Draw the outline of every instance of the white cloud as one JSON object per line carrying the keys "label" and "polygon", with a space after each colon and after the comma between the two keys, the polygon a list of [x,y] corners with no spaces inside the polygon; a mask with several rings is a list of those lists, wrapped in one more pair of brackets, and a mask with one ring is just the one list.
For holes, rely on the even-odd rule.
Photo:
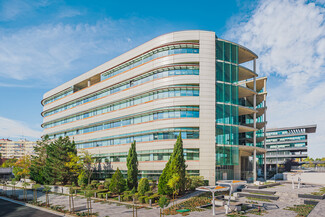
{"label": "white cloud", "polygon": [[[80,74],[93,67],[93,65],[87,65],[87,62],[96,60],[96,55],[103,59],[107,57],[102,63],[119,54],[134,47],[138,42],[151,37],[141,30],[134,34],[136,27],[142,26],[143,28],[150,27],[150,22],[135,18],[131,18],[127,20],[112,20],[108,19],[100,21],[94,25],[86,24],[78,24],[74,25],[66,24],[50,24],[21,29],[17,31],[6,31],[6,29],[0,29],[0,77],[9,78],[20,80],[32,79],[41,83],[49,84],[47,83],[55,84],[62,83],[64,76],[78,72]],[[80,64],[84,64],[81,68]]]}
{"label": "white cloud", "polygon": [[15,120],[10,119],[3,117],[0,116],[0,138],[7,138],[16,139],[20,138],[35,139],[39,139],[41,135],[41,131],[35,130],[29,127],[25,123]]}
{"label": "white cloud", "polygon": [[65,8],[61,10],[58,15],[59,18],[68,18],[78,16],[82,14],[80,11],[72,8]]}
{"label": "white cloud", "polygon": [[0,5],[0,21],[2,20],[4,21],[13,20],[17,17],[21,15],[23,15],[32,11],[36,8],[41,7],[43,7],[47,5],[47,1],[46,0],[40,1],[34,1],[16,0],[12,0],[8,1],[3,1]]}
{"label": "white cloud", "polygon": [[229,30],[223,37],[237,42],[246,46],[259,55],[258,64],[258,74],[269,76],[268,101],[268,109],[267,118],[269,123],[267,127],[280,127],[298,125],[312,124],[316,123],[318,126],[316,135],[311,134],[310,137],[309,155],[318,157],[325,156],[324,136],[325,130],[325,24],[325,9],[322,0],[316,3],[299,0],[267,0],[261,1],[248,19],[230,28]]}

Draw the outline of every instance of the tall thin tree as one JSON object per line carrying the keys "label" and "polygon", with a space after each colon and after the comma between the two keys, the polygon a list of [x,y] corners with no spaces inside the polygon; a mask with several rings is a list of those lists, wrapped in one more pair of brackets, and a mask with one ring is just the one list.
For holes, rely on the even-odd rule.
{"label": "tall thin tree", "polygon": [[127,184],[130,190],[134,188],[137,189],[138,181],[138,162],[136,148],[136,142],[134,141],[131,145],[131,147],[130,147],[127,159]]}

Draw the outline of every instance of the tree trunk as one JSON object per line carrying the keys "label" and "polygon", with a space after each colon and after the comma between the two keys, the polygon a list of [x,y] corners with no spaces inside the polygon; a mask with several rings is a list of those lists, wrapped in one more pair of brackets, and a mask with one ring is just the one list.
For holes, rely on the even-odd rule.
{"label": "tree trunk", "polygon": [[71,197],[69,193],[69,210],[71,214]]}
{"label": "tree trunk", "polygon": [[73,193],[72,196],[72,212],[74,212],[74,204]]}

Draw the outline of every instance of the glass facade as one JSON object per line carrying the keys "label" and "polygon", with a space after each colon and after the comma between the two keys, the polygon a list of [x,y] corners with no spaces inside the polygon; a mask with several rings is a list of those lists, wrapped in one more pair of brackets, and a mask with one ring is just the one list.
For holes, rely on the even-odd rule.
{"label": "glass facade", "polygon": [[73,89],[71,86],[68,90],[64,91],[61,93],[56,94],[48,99],[44,101],[44,105],[48,104],[64,97],[73,93]]}
{"label": "glass facade", "polygon": [[[157,150],[153,150],[137,151],[138,160],[139,162],[152,161],[168,161],[173,151],[173,149],[159,149]],[[100,154],[94,155],[94,157],[99,159],[99,162],[126,162],[127,160],[128,152],[122,152],[118,153],[114,153]],[[184,149],[184,156],[185,160],[199,160],[199,149]]]}
{"label": "glass facade", "polygon": [[[162,170],[139,170],[138,173],[138,179],[144,178],[148,178],[150,180],[158,180],[162,172]],[[114,170],[109,170],[101,169],[103,170],[98,170],[94,171],[92,178],[92,179],[103,180],[107,178],[112,178],[112,177],[115,172]],[[198,170],[186,170],[187,173],[191,176],[198,176],[200,175],[200,171]],[[120,170],[124,178],[127,178],[127,170]],[[105,166],[106,165],[101,166],[104,168]]]}
{"label": "glass facade", "polygon": [[96,138],[95,141],[80,141],[76,142],[77,149],[84,148],[88,148],[104,146],[117,145],[130,143],[134,141],[139,142],[146,142],[158,140],[163,140],[176,139],[180,132],[181,132],[182,139],[199,139],[199,128],[189,128],[183,127],[185,128],[172,128],[152,130],[146,131],[142,131],[134,133],[118,135],[102,138]]}
{"label": "glass facade", "polygon": [[154,91],[135,97],[126,100],[122,100],[116,103],[111,104],[97,109],[94,109],[84,113],[71,116],[63,119],[48,123],[44,124],[47,128],[56,126],[82,119],[102,114],[110,112],[116,110],[147,102],[158,99],[174,97],[183,96],[199,96],[199,88],[187,87],[189,88],[183,87],[185,88],[171,88],[163,89],[158,91]]}
{"label": "glass facade", "polygon": [[238,165],[239,161],[239,151],[238,147],[239,143],[238,116],[238,88],[237,84],[238,80],[238,47],[235,45],[228,42],[216,40],[216,114],[216,145],[217,143],[216,152],[216,180],[224,179],[226,173],[227,179],[233,178],[233,173],[234,165]]}
{"label": "glass facade", "polygon": [[79,127],[74,130],[66,130],[63,132],[56,132],[48,134],[50,138],[54,138],[54,136],[59,137],[69,136],[87,133],[98,131],[105,130],[112,128],[120,127],[135,124],[149,122],[155,120],[167,119],[178,118],[199,118],[199,106],[184,106],[184,108],[168,108],[171,110],[155,112],[149,114],[141,115],[130,118],[121,119],[116,121],[101,121],[100,125],[99,122],[93,126],[89,127],[83,127],[85,128]]}
{"label": "glass facade", "polygon": [[131,80],[124,82],[118,84],[95,93],[89,96],[71,102],[57,108],[44,113],[45,117],[77,106],[107,96],[124,90],[147,82],[153,80],[165,77],[173,76],[178,75],[199,75],[199,71],[198,66],[169,66],[171,67],[160,68],[162,69],[152,71],[143,75],[137,77]]}
{"label": "glass facade", "polygon": [[[114,76],[130,69],[138,66],[145,63],[160,57],[177,54],[188,53],[199,53],[199,45],[194,43],[186,43],[188,44],[183,43],[185,44],[172,45],[161,47],[153,50],[121,65],[105,72],[101,74],[101,80],[104,80],[110,77]],[[185,48],[180,48],[180,47],[184,47]]]}
{"label": "glass facade", "polygon": [[286,160],[290,159],[298,161],[302,158],[307,158],[307,136],[305,128],[293,128],[291,129],[282,129],[266,132],[267,137],[266,141],[267,151],[268,149],[267,156],[267,164],[283,164]]}

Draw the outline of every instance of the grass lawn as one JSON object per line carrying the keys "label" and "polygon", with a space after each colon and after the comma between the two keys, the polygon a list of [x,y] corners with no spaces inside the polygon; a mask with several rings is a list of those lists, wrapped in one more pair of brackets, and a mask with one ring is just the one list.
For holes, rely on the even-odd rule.
{"label": "grass lawn", "polygon": [[266,199],[251,197],[246,197],[247,199],[252,200],[262,201],[267,202],[272,202],[268,199]]}
{"label": "grass lawn", "polygon": [[293,211],[297,213],[297,216],[295,217],[307,217],[311,211],[312,211],[315,206],[316,205],[307,205],[303,204],[305,205],[295,205],[292,207],[287,207],[283,209]]}
{"label": "grass lawn", "polygon": [[323,196],[321,195],[325,194],[325,187],[321,187],[323,188],[320,188],[318,192],[313,192],[310,194],[314,195]]}

